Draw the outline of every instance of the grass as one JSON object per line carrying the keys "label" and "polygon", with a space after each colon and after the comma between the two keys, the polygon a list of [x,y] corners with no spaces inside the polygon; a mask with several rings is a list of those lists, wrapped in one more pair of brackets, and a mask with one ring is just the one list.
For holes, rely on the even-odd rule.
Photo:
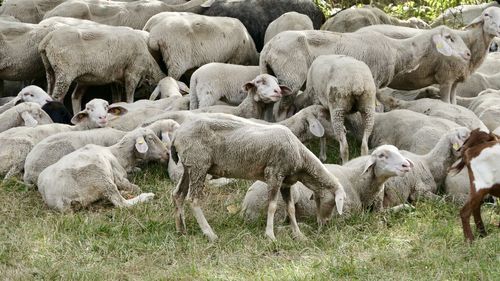
{"label": "grass", "polygon": [[[313,221],[301,223],[301,228],[308,238],[305,242],[293,241],[289,225],[278,225],[276,232],[278,242],[268,241],[264,236],[265,220],[246,225],[237,213],[230,212],[235,205],[239,207],[250,182],[242,181],[220,188],[207,188],[204,207],[207,218],[220,238],[214,245],[207,242],[187,208],[188,235],[182,236],[175,232],[170,195],[173,186],[161,165],[150,165],[144,171],[133,176],[132,181],[140,185],[144,191],[154,192],[157,196],[152,202],[127,209],[116,209],[106,205],[68,214],[60,214],[47,208],[36,191],[27,189],[23,184],[13,180],[3,183],[0,188],[0,279],[11,280],[245,280],[320,280],[330,279],[351,280],[498,280],[500,276],[500,231],[494,224],[500,220],[498,206],[483,205],[482,213],[489,235],[476,241],[470,246],[465,245],[457,213],[459,207],[450,203],[426,201],[417,203],[415,211],[377,214],[365,213],[332,223],[320,232]],[[338,150],[333,145],[329,158],[330,162],[337,161]]]}

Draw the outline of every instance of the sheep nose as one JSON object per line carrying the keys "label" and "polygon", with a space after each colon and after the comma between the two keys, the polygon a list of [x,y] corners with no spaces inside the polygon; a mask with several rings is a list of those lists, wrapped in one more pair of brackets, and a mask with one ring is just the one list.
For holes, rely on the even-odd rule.
{"label": "sheep nose", "polygon": [[464,54],[464,58],[469,59],[471,58],[471,55],[470,51],[466,51]]}
{"label": "sheep nose", "polygon": [[281,90],[275,89],[274,88],[274,93],[278,95],[281,95]]}

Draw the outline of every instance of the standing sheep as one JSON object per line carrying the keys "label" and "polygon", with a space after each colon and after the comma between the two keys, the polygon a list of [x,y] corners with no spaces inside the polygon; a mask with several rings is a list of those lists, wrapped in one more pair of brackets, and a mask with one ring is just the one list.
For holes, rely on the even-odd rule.
{"label": "standing sheep", "polygon": [[190,81],[191,92],[190,93],[190,110],[211,106],[218,104],[224,104],[236,106],[240,104],[248,94],[240,87],[248,81],[250,81],[260,74],[260,70],[258,66],[246,66],[233,64],[215,63],[209,63],[202,66],[193,72]]}
{"label": "standing sheep", "polygon": [[485,74],[479,72],[475,72],[462,83],[457,86],[457,95],[463,97],[475,97],[481,92],[487,89],[500,90],[500,72],[491,75]]}
{"label": "standing sheep", "polygon": [[49,124],[53,123],[51,119],[47,114],[37,103],[28,102],[24,102],[0,114],[0,133],[14,127],[23,126],[34,127],[38,125]]}
{"label": "standing sheep", "polygon": [[133,102],[134,94],[136,88],[140,82],[155,85],[165,76],[150,53],[146,43],[147,33],[125,27],[88,26],[84,27],[78,27],[67,26],[58,29],[48,34],[39,45],[39,49],[47,74],[47,80],[49,92],[54,99],[62,101],[73,81],[78,82],[72,96],[73,111],[78,112],[81,107],[81,100],[87,85],[100,85],[115,82],[121,83],[125,86],[126,102]]}
{"label": "standing sheep", "polygon": [[247,65],[258,64],[258,55],[253,41],[242,23],[236,19],[223,17],[211,17],[186,13],[163,12],[154,16],[146,23],[144,30],[150,32],[148,44],[152,50],[161,52],[169,76],[177,80],[187,71],[211,62],[221,62]]}
{"label": "standing sheep", "polygon": [[152,130],[144,128],[139,128],[127,134],[115,145],[108,147],[89,144],[63,157],[57,162],[40,173],[37,184],[40,193],[45,203],[50,207],[62,212],[68,211],[77,206],[85,207],[100,199],[107,199],[117,207],[129,207],[137,203],[148,201],[154,197],[154,193],[142,193],[138,196],[127,200],[120,194],[119,190],[136,192],[140,190],[138,186],[128,181],[127,176],[127,171],[132,169],[137,161],[164,160],[168,159],[168,150]]}
{"label": "standing sheep", "polygon": [[500,51],[492,53],[488,54],[483,62],[477,70],[477,72],[484,73],[482,74],[492,75],[497,74],[500,70]]}
{"label": "standing sheep", "polygon": [[[321,163],[292,133],[288,128],[280,125],[261,125],[242,118],[226,115],[226,117],[212,118],[202,118],[195,121],[183,124],[176,132],[173,143],[172,156],[175,161],[181,160],[184,171],[182,177],[173,193],[173,200],[175,204],[176,229],[184,234],[186,230],[183,208],[184,202],[187,195],[192,210],[201,229],[211,242],[216,240],[217,236],[208,223],[199,205],[204,187],[205,178],[208,173],[215,176],[261,180],[265,180],[270,187],[268,201],[268,215],[265,236],[275,241],[273,218],[277,207],[278,192],[282,189],[282,194],[289,194],[289,186],[298,181],[308,185],[314,191],[318,208],[318,222],[323,223],[329,218],[335,205],[341,215],[345,193],[337,178],[329,173]],[[293,231],[295,237],[303,237],[295,218],[295,209],[293,204],[286,204]],[[288,196],[286,202],[290,203]]]}
{"label": "standing sheep", "polygon": [[264,38],[264,45],[273,37],[279,33],[284,31],[291,30],[314,30],[313,24],[310,18],[306,15],[295,12],[287,12],[282,15],[270,23],[266,30]]}
{"label": "standing sheep", "polygon": [[492,90],[488,89],[480,93],[477,97],[471,98],[458,98],[457,101],[458,104],[467,108],[474,112],[478,117],[486,126],[490,131],[495,130],[500,124],[500,90]]}
{"label": "standing sheep", "polygon": [[323,56],[318,56],[313,62],[308,72],[306,89],[303,95],[312,102],[318,103],[329,109],[335,138],[340,143],[340,151],[342,163],[346,163],[349,158],[349,153],[344,124],[344,118],[346,114],[358,110],[361,114],[363,122],[363,134],[361,148],[361,154],[364,155],[368,154],[368,139],[371,133],[373,127],[376,95],[376,86],[369,68],[366,64],[351,57],[340,55],[325,55]]}

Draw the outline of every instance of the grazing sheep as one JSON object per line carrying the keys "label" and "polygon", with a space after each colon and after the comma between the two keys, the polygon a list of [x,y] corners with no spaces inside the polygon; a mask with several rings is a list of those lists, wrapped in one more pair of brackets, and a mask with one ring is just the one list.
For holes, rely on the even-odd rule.
{"label": "grazing sheep", "polygon": [[[72,95],[73,111],[78,112],[81,106],[81,100],[87,85],[98,85],[116,82],[122,83],[125,87],[126,102],[133,102],[135,89],[140,81],[153,86],[165,76],[150,53],[146,43],[147,33],[125,27],[87,26],[83,27],[73,26],[66,26],[55,30],[47,35],[38,46],[47,74],[47,80],[49,92],[54,99],[62,101],[73,81],[78,83]],[[103,53],[102,49],[109,50]]]}
{"label": "grazing sheep", "polygon": [[425,29],[431,28],[430,26],[422,20],[414,17],[407,20],[400,20],[390,16],[378,8],[369,6],[362,6],[364,7],[346,9],[341,11],[330,18],[321,26],[321,30],[324,30],[336,32],[353,32],[365,26],[387,24]]}
{"label": "grazing sheep", "polygon": [[500,165],[500,136],[490,133],[474,130],[466,141],[460,150],[461,154],[461,160],[453,167],[453,171],[459,172],[466,166],[470,181],[470,187],[469,198],[460,211],[460,215],[465,238],[471,243],[474,239],[469,222],[471,214],[474,215],[474,220],[477,228],[481,236],[486,236],[486,231],[481,217],[480,210],[484,197],[489,194],[500,197],[500,177],[497,169]]}
{"label": "grazing sheep", "polygon": [[445,27],[441,27],[430,30],[426,30],[417,36],[401,40],[390,38],[374,32],[339,33],[325,31],[286,31],[277,35],[266,44],[261,53],[260,64],[261,73],[268,73],[277,77],[280,82],[289,86],[295,94],[303,85],[306,80],[308,68],[312,62],[317,56],[331,54],[347,55],[364,62],[369,66],[375,81],[377,88],[386,87],[396,75],[413,70],[418,66],[422,58],[437,50],[444,57],[450,56],[461,57],[469,52],[461,38],[454,39],[454,31]]}
{"label": "grazing sheep", "polygon": [[[396,176],[401,177],[413,169],[413,163],[399,152],[397,148],[391,145],[383,145],[375,149],[370,155],[355,159],[343,165],[325,164],[325,168],[333,175],[338,178],[344,188],[346,195],[344,206],[344,210],[346,214],[352,214],[367,210],[371,207],[378,212],[381,208],[380,204],[385,182],[391,178]],[[242,206],[242,214],[246,220],[254,220],[259,217],[265,207],[265,200],[268,190],[267,184],[257,180],[249,189],[244,199]],[[314,216],[316,210],[314,202],[311,199],[316,196],[309,189],[307,183],[296,183],[290,187],[290,195],[292,203],[296,205],[297,213],[300,217],[309,217]]]}
{"label": "grazing sheep", "polygon": [[45,105],[48,101],[52,101],[52,99],[44,90],[39,87],[34,85],[30,85],[25,87],[20,91],[16,97],[7,103],[0,107],[0,113],[2,113],[9,109],[13,107],[17,104],[21,102],[30,102],[39,104],[41,106]]}
{"label": "grazing sheep", "polygon": [[442,14],[437,17],[431,25],[433,27],[445,24],[447,25],[460,26],[469,25],[476,18],[481,15],[484,10],[489,7],[500,7],[500,5],[494,1],[489,3],[485,3],[477,5],[461,5],[454,7],[446,9]]}
{"label": "grazing sheep", "polygon": [[500,90],[492,90],[488,89],[480,93],[477,97],[471,98],[458,98],[457,101],[458,104],[467,108],[474,112],[490,131],[495,130],[500,124]]}
{"label": "grazing sheep", "polygon": [[126,109],[118,107],[109,107],[105,100],[95,99],[86,104],[86,109],[78,113],[73,117],[72,122],[77,126],[71,126],[64,124],[53,124],[41,125],[33,128],[29,127],[22,127],[12,128],[4,132],[0,133],[0,145],[2,148],[0,151],[0,175],[5,175],[6,179],[21,173],[23,169],[25,160],[27,155],[35,145],[48,136],[61,132],[85,130],[107,126],[107,114],[109,113],[118,115],[126,113]]}
{"label": "grazing sheep", "polygon": [[307,87],[303,94],[311,102],[318,103],[329,109],[335,138],[340,143],[340,151],[342,163],[346,163],[349,158],[349,153],[344,122],[345,115],[354,111],[360,111],[363,122],[363,134],[361,148],[361,154],[364,155],[368,154],[368,139],[371,133],[373,127],[376,95],[376,86],[369,68],[366,64],[351,57],[340,55],[324,55],[316,58],[311,65],[307,75]]}
{"label": "grazing sheep", "polygon": [[182,94],[189,94],[190,90],[187,85],[170,77],[165,77],[158,82],[158,84],[152,93],[151,92],[150,100],[157,100],[158,96],[162,99],[174,96],[182,96]]}
{"label": "grazing sheep", "polygon": [[154,51],[161,52],[169,76],[177,80],[187,71],[211,62],[221,62],[247,65],[258,64],[258,55],[253,41],[242,23],[236,19],[223,17],[211,17],[187,13],[164,12],[153,16],[145,25],[144,30],[150,32],[148,46]]}
{"label": "grazing sheep", "polygon": [[142,193],[136,197],[127,200],[121,195],[119,189],[131,192],[137,192],[141,189],[136,185],[128,181],[127,174],[135,165],[136,161],[164,160],[168,159],[168,152],[167,148],[156,135],[153,131],[145,128],[139,128],[126,134],[118,143],[108,147],[89,144],[63,157],[54,164],[50,165],[40,173],[37,183],[38,189],[45,203],[50,207],[62,212],[69,211],[77,207],[85,207],[100,199],[107,199],[117,207],[129,207],[135,204],[148,201],[154,197],[154,193]]}
{"label": "grazing sheep", "polygon": [[44,111],[42,109],[39,104],[30,102],[26,102],[19,104],[8,110],[0,114],[0,133],[14,127],[23,126],[34,127],[38,125],[49,124],[53,123],[49,115]]}
{"label": "grazing sheep", "polygon": [[401,100],[382,94],[377,94],[377,98],[384,106],[385,111],[388,111],[396,109],[405,109],[431,116],[446,119],[454,122],[459,125],[469,128],[471,130],[478,128],[484,131],[488,131],[488,129],[480,119],[470,110],[459,105],[449,104],[438,100],[426,98],[410,101]]}
{"label": "grazing sheep", "polygon": [[[220,114],[219,118],[202,118],[182,125],[176,132],[172,146],[172,154],[174,161],[181,160],[184,171],[182,177],[173,193],[173,200],[175,204],[176,229],[184,234],[186,230],[183,207],[186,196],[189,192],[188,201],[201,229],[211,242],[216,240],[217,236],[208,223],[199,204],[202,194],[206,175],[260,180],[264,180],[270,185],[266,234],[271,240],[275,240],[273,220],[277,205],[278,192],[283,189],[282,194],[289,194],[289,186],[299,181],[310,186],[315,194],[316,203],[318,207],[318,221],[321,225],[329,218],[335,205],[341,215],[345,193],[338,179],[329,173],[321,163],[292,133],[289,129],[281,125],[263,125],[235,116]],[[286,204],[295,237],[303,237],[295,218],[294,204]],[[285,200],[290,203],[288,196]]]}
{"label": "grazing sheep", "polygon": [[260,74],[260,70],[258,66],[246,66],[233,64],[215,63],[209,63],[202,66],[193,72],[190,81],[191,92],[190,93],[190,110],[211,106],[218,104],[224,104],[236,106],[240,104],[246,97],[247,93],[241,86],[250,81]]}
{"label": "grazing sheep", "polygon": [[[40,173],[47,167],[55,163],[64,156],[88,144],[93,144],[103,146],[110,146],[116,144],[125,136],[126,132],[110,128],[102,128],[94,130],[66,132],[56,134],[46,138],[36,145],[33,148],[27,156],[24,166],[24,174],[23,179],[26,184],[36,184]],[[162,141],[170,145],[171,135],[179,126],[174,120],[161,120],[146,127],[153,131]]]}
{"label": "grazing sheep", "polygon": [[283,14],[269,24],[266,30],[264,38],[264,45],[273,37],[279,33],[284,31],[291,30],[314,30],[313,24],[311,19],[306,15],[300,13],[294,12],[288,12]]}

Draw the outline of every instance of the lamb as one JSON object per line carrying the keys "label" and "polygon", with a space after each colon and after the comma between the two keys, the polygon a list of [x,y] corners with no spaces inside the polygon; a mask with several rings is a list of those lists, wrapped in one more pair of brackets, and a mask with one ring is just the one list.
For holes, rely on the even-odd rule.
{"label": "lamb", "polygon": [[33,85],[30,85],[25,87],[20,91],[16,97],[7,103],[0,107],[0,113],[2,113],[9,109],[13,107],[17,104],[21,102],[30,102],[39,104],[41,106],[45,105],[48,101],[52,101],[52,99],[44,90],[37,86]]}
{"label": "lamb", "polygon": [[51,135],[62,132],[85,130],[107,126],[107,114],[109,113],[118,115],[126,113],[126,109],[119,107],[109,107],[105,100],[95,99],[86,104],[86,109],[78,113],[73,117],[72,122],[77,126],[71,126],[64,124],[51,124],[41,125],[33,128],[29,127],[22,127],[12,128],[4,132],[0,133],[0,145],[2,148],[0,151],[0,175],[5,175],[5,178],[9,178],[21,173],[23,169],[26,157],[34,146],[45,138]]}
{"label": "lamb", "polygon": [[500,90],[493,90],[489,89],[479,93],[478,97],[470,98],[458,98],[457,101],[458,104],[467,108],[474,112],[490,131],[495,130],[500,124]]}
{"label": "lamb", "polygon": [[162,99],[174,96],[182,96],[182,94],[189,94],[190,90],[187,85],[170,77],[165,77],[158,82],[158,84],[152,93],[151,92],[150,100],[157,100],[158,96]]}
{"label": "lamb", "polygon": [[291,88],[293,93],[297,93],[306,80],[308,67],[317,56],[329,54],[347,55],[364,62],[369,66],[378,89],[384,87],[390,83],[396,75],[413,70],[417,67],[423,57],[436,50],[444,56],[450,56],[459,57],[466,56],[469,51],[464,42],[459,38],[455,39],[454,31],[444,26],[430,30],[426,30],[417,36],[402,40],[393,39],[376,33],[366,32],[347,33],[343,34],[324,31],[286,31],[277,35],[266,44],[261,53],[259,65],[262,73],[268,73],[277,77],[280,82]]}
{"label": "lamb", "polygon": [[[471,74],[479,68],[488,53],[488,49],[493,38],[500,35],[500,8],[496,7],[489,7],[483,11],[483,13],[468,25],[468,29],[464,31],[456,31],[470,50],[470,58],[469,62],[464,64],[462,61],[453,59],[437,60],[433,59],[425,61],[413,72],[403,74],[395,78],[389,86],[392,88],[408,90],[417,89],[436,83],[440,83],[441,96],[442,100],[446,102],[456,104],[455,96],[458,83],[465,79]],[[410,28],[397,27],[385,28],[385,26],[373,26],[363,29],[366,31],[375,31],[394,38],[409,38],[422,33],[424,31]]]}
{"label": "lamb", "polygon": [[438,100],[427,98],[420,99],[412,101],[406,101],[397,99],[378,92],[377,98],[384,106],[385,111],[388,111],[396,109],[405,109],[431,116],[446,119],[454,122],[459,125],[466,127],[471,130],[478,128],[484,131],[488,131],[488,129],[480,119],[470,110],[461,106],[452,104],[448,104]]}
{"label": "lamb", "polygon": [[[355,159],[341,166],[340,165],[328,164],[324,165],[328,172],[338,178],[344,188],[346,195],[344,206],[344,212],[349,215],[367,210],[371,207],[376,211],[381,211],[380,198],[383,195],[384,183],[392,177],[399,177],[403,176],[412,170],[414,165],[411,160],[402,155],[398,149],[391,145],[382,145],[374,150],[370,155]],[[244,199],[242,206],[242,214],[246,220],[253,220],[259,217],[265,207],[264,199],[268,189],[266,183],[257,181],[249,189]],[[307,183],[296,183],[290,187],[290,195],[292,203],[295,203],[299,216],[304,217],[309,217],[313,216],[316,209],[312,200],[311,196],[316,199],[314,194],[309,189]]]}
{"label": "lamb", "polygon": [[144,27],[144,30],[150,32],[148,46],[154,51],[161,52],[169,76],[177,80],[187,71],[211,62],[223,62],[246,65],[253,65],[258,63],[258,55],[253,41],[242,23],[236,19],[224,17],[210,17],[195,14],[164,12],[151,17]]}
{"label": "lamb", "polygon": [[24,102],[0,114],[0,133],[14,127],[23,126],[34,127],[38,125],[47,124],[53,123],[51,119],[42,109],[37,103],[28,102]]}
{"label": "lamb", "polygon": [[307,75],[307,84],[306,89],[303,95],[312,102],[318,103],[329,109],[335,138],[340,143],[340,151],[342,163],[346,163],[349,157],[349,153],[344,124],[344,115],[355,110],[360,112],[363,120],[363,134],[361,148],[361,154],[364,155],[368,154],[368,139],[372,131],[374,119],[376,92],[376,86],[369,68],[366,64],[351,57],[340,55],[323,55],[316,58],[311,65]]}
{"label": "lamb", "polygon": [[[62,101],[73,81],[78,83],[72,95],[73,111],[78,112],[81,106],[81,101],[87,85],[97,85],[115,82],[122,83],[125,87],[126,101],[129,103],[133,102],[134,92],[139,82],[154,85],[165,76],[149,51],[146,43],[147,33],[125,27],[87,26],[83,27],[73,26],[66,26],[55,30],[48,34],[39,45],[39,49],[47,74],[47,80],[49,92],[54,99]],[[109,50],[105,54],[100,51],[104,49]]]}
{"label": "lamb", "polygon": [[[125,136],[126,132],[110,128],[101,128],[96,130],[65,132],[56,134],[46,138],[36,145],[34,147],[27,156],[24,166],[24,174],[23,179],[26,184],[31,185],[37,183],[39,174],[47,167],[55,163],[64,156],[88,144],[93,144],[103,146],[110,146],[116,144]],[[179,124],[172,120],[160,120],[147,127],[155,133],[164,142],[169,146],[172,133],[178,128]]]}
{"label": "lamb", "polygon": [[[174,161],[181,160],[184,171],[181,179],[173,192],[173,200],[175,204],[176,229],[182,233],[186,232],[183,210],[184,201],[189,191],[188,201],[202,231],[210,241],[216,240],[217,236],[208,223],[199,204],[203,190],[206,175],[261,180],[265,180],[270,186],[268,201],[268,217],[265,235],[272,240],[276,240],[273,228],[273,220],[277,205],[278,191],[282,189],[282,194],[289,194],[288,190],[289,186],[300,180],[314,191],[318,208],[317,218],[321,225],[330,217],[334,204],[341,215],[345,196],[344,189],[337,178],[329,173],[321,163],[292,133],[289,129],[281,125],[263,125],[235,116],[220,114],[219,118],[201,118],[193,122],[183,124],[176,132],[172,146],[172,154]],[[303,237],[295,218],[295,207],[286,199],[288,212],[295,237]]]}
{"label": "lamb", "polygon": [[271,22],[268,26],[265,33],[264,40],[264,45],[273,37],[279,33],[288,30],[314,30],[313,23],[311,19],[306,15],[300,13],[294,12],[288,12],[283,14],[279,17]]}
{"label": "lamb", "polygon": [[69,211],[77,207],[86,207],[100,199],[107,199],[117,207],[129,207],[138,203],[147,202],[154,197],[154,193],[142,193],[136,197],[127,200],[120,194],[120,190],[135,192],[140,190],[138,186],[128,181],[127,176],[127,170],[131,170],[137,161],[165,160],[169,157],[167,148],[156,135],[153,131],[145,128],[139,128],[126,134],[118,143],[108,147],[89,144],[63,157],[54,164],[50,165],[40,173],[37,183],[38,189],[44,201],[48,206],[61,212]]}
{"label": "lamb", "polygon": [[473,214],[476,226],[479,231],[481,236],[486,236],[486,231],[480,213],[480,208],[482,204],[482,199],[489,194],[500,197],[500,178],[497,170],[500,165],[500,136],[490,133],[474,130],[464,144],[460,150],[461,154],[460,162],[453,167],[453,171],[459,172],[465,167],[467,167],[470,181],[470,191],[468,200],[460,211],[460,215],[465,238],[471,243],[474,239],[469,222],[471,214]]}
{"label": "lamb", "polygon": [[411,27],[424,29],[428,29],[431,27],[422,20],[414,17],[407,20],[400,20],[390,16],[378,8],[369,6],[362,6],[364,7],[346,9],[341,11],[330,18],[321,26],[321,30],[326,30],[336,32],[353,32],[363,27],[372,25],[389,24],[393,25]]}
{"label": "lamb", "polygon": [[190,110],[211,106],[218,104],[225,104],[235,106],[239,105],[243,101],[248,94],[243,90],[241,86],[248,81],[250,81],[260,74],[260,70],[258,66],[246,66],[233,64],[215,63],[208,63],[197,69],[192,75],[190,81],[191,92],[190,93]]}

